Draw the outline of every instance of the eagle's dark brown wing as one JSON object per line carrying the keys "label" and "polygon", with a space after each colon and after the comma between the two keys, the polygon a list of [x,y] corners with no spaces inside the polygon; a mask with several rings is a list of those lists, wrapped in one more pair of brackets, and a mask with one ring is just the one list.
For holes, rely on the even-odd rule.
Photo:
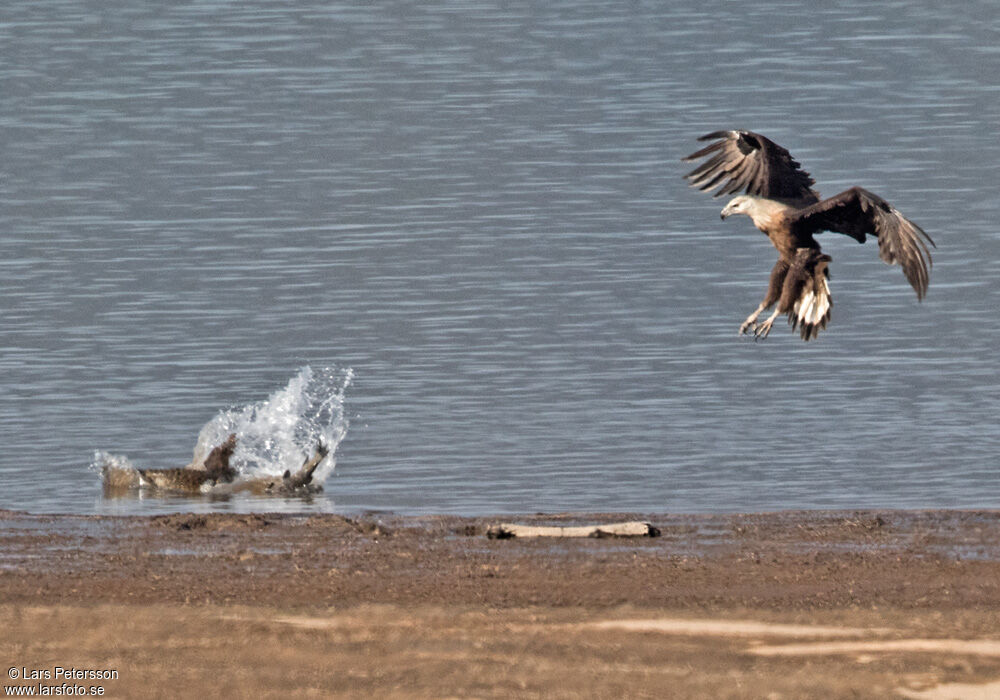
{"label": "eagle's dark brown wing", "polygon": [[808,173],[803,171],[787,150],[762,135],[743,130],[713,132],[701,137],[699,141],[714,140],[713,143],[683,159],[685,163],[708,157],[706,161],[685,176],[693,187],[706,191],[718,185],[720,189],[715,193],[715,197],[741,192],[771,199],[795,201],[801,206],[819,202],[819,195],[811,189],[814,181]]}
{"label": "eagle's dark brown wing", "polygon": [[906,218],[882,198],[860,187],[854,187],[839,194],[812,205],[791,213],[790,217],[793,230],[800,235],[828,231],[838,232],[850,236],[863,243],[868,233],[878,238],[880,258],[888,264],[899,264],[920,300],[925,296],[929,281],[929,272],[932,262],[927,243],[934,247],[934,241],[918,226]]}

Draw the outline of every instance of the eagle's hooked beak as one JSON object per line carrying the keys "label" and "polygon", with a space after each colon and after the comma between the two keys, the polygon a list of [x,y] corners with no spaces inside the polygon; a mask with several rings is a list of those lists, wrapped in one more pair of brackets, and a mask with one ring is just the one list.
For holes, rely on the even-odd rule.
{"label": "eagle's hooked beak", "polygon": [[733,214],[733,212],[730,205],[728,205],[720,212],[720,219],[724,220]]}

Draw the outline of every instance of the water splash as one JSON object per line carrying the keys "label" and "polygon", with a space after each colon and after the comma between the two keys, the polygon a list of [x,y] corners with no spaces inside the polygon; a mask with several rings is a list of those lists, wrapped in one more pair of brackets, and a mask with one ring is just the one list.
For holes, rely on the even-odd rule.
{"label": "water splash", "polygon": [[344,397],[353,377],[352,369],[323,368],[315,370],[306,365],[283,388],[274,392],[265,400],[221,411],[201,429],[194,453],[194,462],[202,462],[214,446],[223,442],[230,433],[237,433],[237,447],[229,463],[242,477],[279,476],[286,470],[297,471],[321,441],[329,448],[330,453],[314,474],[314,483],[321,484],[334,470],[336,449],[346,435],[349,423],[344,414]]}
{"label": "water splash", "polygon": [[[289,469],[294,475],[322,442],[330,452],[313,474],[313,485],[322,485],[335,468],[336,449],[346,435],[349,423],[344,414],[344,398],[353,378],[353,369],[322,368],[315,370],[308,366],[300,369],[287,385],[271,394],[266,400],[222,410],[200,430],[191,465],[200,465],[214,447],[222,443],[232,433],[237,434],[237,446],[229,464],[238,472],[237,480],[279,476]],[[138,472],[126,456],[97,451],[90,468],[101,474],[105,486],[124,489],[138,488],[139,484]]]}
{"label": "water splash", "polygon": [[91,471],[100,472],[103,467],[113,468],[125,471],[136,469],[129,458],[123,455],[117,455],[101,450],[97,450],[89,467]]}
{"label": "water splash", "polygon": [[106,492],[124,493],[139,487],[139,474],[132,462],[125,456],[112,454],[101,450],[94,452],[94,457],[89,468],[99,475]]}

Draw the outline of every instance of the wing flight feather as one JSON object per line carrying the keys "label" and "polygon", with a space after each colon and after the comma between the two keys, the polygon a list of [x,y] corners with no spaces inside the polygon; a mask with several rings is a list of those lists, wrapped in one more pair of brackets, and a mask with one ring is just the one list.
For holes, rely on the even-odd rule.
{"label": "wing flight feather", "polygon": [[716,197],[743,191],[748,194],[773,199],[795,201],[802,205],[808,205],[819,201],[819,196],[812,188],[814,181],[791,156],[787,150],[763,136],[746,130],[715,131],[700,137],[698,141],[714,141],[707,146],[684,158],[683,162],[693,162],[708,157],[708,159],[685,176],[694,187],[705,192],[721,184],[720,189],[714,193]]}
{"label": "wing flight feather", "polygon": [[869,234],[878,238],[880,258],[888,264],[897,264],[901,266],[906,278],[917,293],[918,299],[922,299],[927,292],[932,261],[928,245],[935,246],[934,242],[921,228],[905,217],[884,199],[860,187],[854,187],[839,194],[795,212],[792,216],[792,227],[802,234],[811,234],[823,231],[831,231],[847,235],[863,243]]}

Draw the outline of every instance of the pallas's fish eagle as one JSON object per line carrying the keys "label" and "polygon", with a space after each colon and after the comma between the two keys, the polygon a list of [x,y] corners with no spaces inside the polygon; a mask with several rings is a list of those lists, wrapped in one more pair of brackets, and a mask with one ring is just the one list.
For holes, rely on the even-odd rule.
{"label": "pallas's fish eagle", "polygon": [[[723,219],[738,213],[749,216],[756,227],[766,234],[780,255],[772,271],[766,297],[740,327],[740,334],[751,333],[757,338],[766,338],[777,315],[786,313],[793,328],[798,329],[804,341],[814,338],[828,323],[832,303],[828,282],[830,257],[822,252],[813,235],[825,231],[843,233],[863,244],[868,234],[877,237],[880,257],[888,264],[898,264],[921,300],[927,291],[931,258],[927,244],[935,245],[929,236],[881,197],[857,186],[823,200],[813,188],[814,181],[785,149],[762,135],[743,130],[715,131],[697,139],[713,142],[682,160],[686,162],[708,159],[685,176],[693,187],[705,191],[720,186],[714,197],[742,193],[730,200],[720,214]],[[762,312],[777,303],[774,313],[763,322],[757,321]]]}

